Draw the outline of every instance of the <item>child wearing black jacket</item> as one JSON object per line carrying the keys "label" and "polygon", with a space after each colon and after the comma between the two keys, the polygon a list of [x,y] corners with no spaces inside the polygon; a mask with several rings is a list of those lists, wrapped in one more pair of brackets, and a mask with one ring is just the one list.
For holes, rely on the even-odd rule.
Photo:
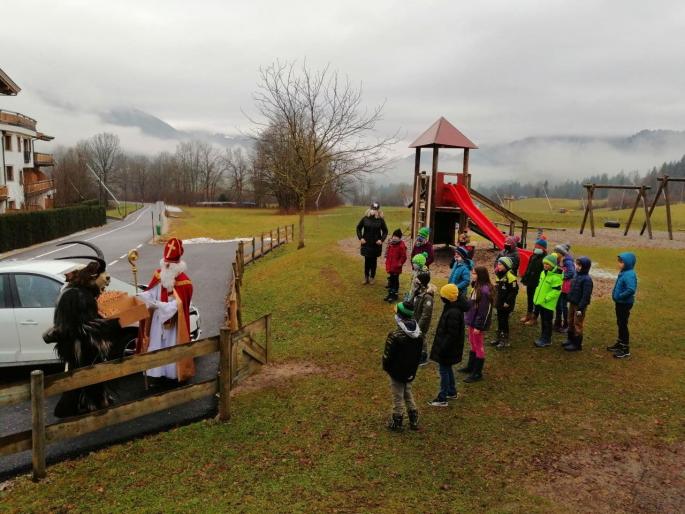
{"label": "child wearing black jacket", "polygon": [[418,411],[412,393],[411,383],[414,379],[419,365],[423,343],[423,337],[417,323],[413,318],[414,314],[412,303],[406,301],[399,303],[395,306],[397,328],[389,333],[387,337],[382,361],[383,367],[390,377],[391,392],[393,399],[393,407],[392,416],[387,426],[391,430],[399,432],[402,428],[405,404],[411,430],[418,430]]}
{"label": "child wearing black jacket", "polygon": [[583,256],[575,260],[576,274],[572,281],[568,299],[570,305],[568,331],[568,336],[567,340],[563,345],[564,350],[569,351],[578,351],[582,350],[583,333],[583,326],[586,315],[587,308],[590,303],[593,290],[593,281],[589,274],[591,266],[591,260],[587,257]]}
{"label": "child wearing black jacket", "polygon": [[518,285],[516,276],[513,272],[513,260],[509,257],[499,257],[495,271],[496,279],[495,285],[496,289],[496,301],[495,306],[497,310],[498,324],[498,330],[496,338],[490,343],[498,349],[509,347],[509,318],[512,311],[514,310],[516,298],[518,293]]}

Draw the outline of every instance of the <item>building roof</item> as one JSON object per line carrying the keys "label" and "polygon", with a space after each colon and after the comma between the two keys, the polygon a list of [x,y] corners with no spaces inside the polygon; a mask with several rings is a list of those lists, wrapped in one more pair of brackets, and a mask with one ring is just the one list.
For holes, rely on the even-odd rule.
{"label": "building roof", "polygon": [[434,147],[449,148],[462,148],[475,149],[479,148],[447,120],[441,116],[433,125],[416,139],[409,147],[412,148]]}
{"label": "building roof", "polygon": [[0,95],[15,95],[19,93],[21,89],[1,68],[0,71]]}

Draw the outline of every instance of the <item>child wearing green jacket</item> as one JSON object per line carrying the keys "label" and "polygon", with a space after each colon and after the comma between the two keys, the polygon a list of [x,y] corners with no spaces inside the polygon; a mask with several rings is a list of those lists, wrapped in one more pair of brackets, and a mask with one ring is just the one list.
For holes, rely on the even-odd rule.
{"label": "child wearing green jacket", "polygon": [[563,275],[557,265],[556,254],[550,254],[543,259],[543,270],[540,275],[540,279],[534,295],[534,304],[538,308],[541,321],[541,335],[533,344],[540,349],[551,345],[552,332],[553,326],[553,319],[557,303],[561,294],[563,279]]}

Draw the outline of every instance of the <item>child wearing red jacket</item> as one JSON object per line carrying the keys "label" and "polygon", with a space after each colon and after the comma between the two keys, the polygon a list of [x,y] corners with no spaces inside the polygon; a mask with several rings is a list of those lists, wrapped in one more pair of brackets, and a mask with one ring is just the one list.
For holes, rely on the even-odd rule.
{"label": "child wearing red jacket", "polygon": [[407,259],[407,249],[406,245],[402,239],[402,233],[400,229],[396,229],[393,233],[391,238],[388,243],[386,251],[385,261],[386,271],[388,274],[388,293],[384,300],[388,302],[395,302],[398,298],[399,286],[399,277],[402,271],[403,265]]}

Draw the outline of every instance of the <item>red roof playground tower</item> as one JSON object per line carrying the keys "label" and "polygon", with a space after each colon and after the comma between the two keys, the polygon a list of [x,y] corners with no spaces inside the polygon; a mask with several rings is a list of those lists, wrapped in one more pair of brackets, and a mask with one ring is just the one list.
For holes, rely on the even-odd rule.
{"label": "red roof playground tower", "polygon": [[[421,227],[426,226],[431,228],[432,243],[454,245],[455,241],[455,229],[458,223],[461,231],[468,226],[491,241],[498,247],[503,247],[505,235],[474,203],[473,198],[479,203],[485,205],[508,221],[508,233],[513,236],[517,228],[521,228],[521,245],[525,248],[526,243],[527,221],[471,188],[471,179],[469,171],[469,151],[478,147],[442,116],[409,146],[416,149],[412,209],[412,239]],[[463,149],[463,167],[461,173],[438,172],[438,158],[440,148]],[[421,152],[422,148],[432,148],[432,166],[430,175],[420,169]],[[522,264],[521,269],[526,269]]]}

